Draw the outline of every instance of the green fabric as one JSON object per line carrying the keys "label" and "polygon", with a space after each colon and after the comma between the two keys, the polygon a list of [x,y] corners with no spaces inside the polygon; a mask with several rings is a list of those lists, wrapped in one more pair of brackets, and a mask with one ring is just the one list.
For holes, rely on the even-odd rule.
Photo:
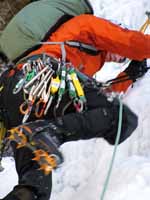
{"label": "green fabric", "polygon": [[28,5],[23,9],[12,19],[3,32],[0,38],[0,49],[7,55],[9,59],[13,60],[27,50],[36,44],[43,39],[43,38],[47,32],[58,20],[62,16],[66,14],[72,15],[74,16],[79,15],[85,13],[92,14],[92,10],[87,2],[87,0],[40,0],[42,1],[37,1],[32,3]]}

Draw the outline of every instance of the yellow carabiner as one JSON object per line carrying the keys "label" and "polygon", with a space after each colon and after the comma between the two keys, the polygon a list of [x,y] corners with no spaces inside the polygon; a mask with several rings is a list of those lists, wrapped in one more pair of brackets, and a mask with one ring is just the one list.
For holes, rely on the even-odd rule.
{"label": "yellow carabiner", "polygon": [[76,89],[77,93],[79,97],[81,96],[85,96],[84,93],[84,92],[79,80],[78,80],[77,76],[75,72],[72,72],[70,75],[72,79],[74,85]]}
{"label": "yellow carabiner", "polygon": [[58,76],[55,78],[52,77],[52,79],[50,87],[50,92],[52,95],[56,93],[58,91],[60,84],[61,81],[60,80],[59,76]]}

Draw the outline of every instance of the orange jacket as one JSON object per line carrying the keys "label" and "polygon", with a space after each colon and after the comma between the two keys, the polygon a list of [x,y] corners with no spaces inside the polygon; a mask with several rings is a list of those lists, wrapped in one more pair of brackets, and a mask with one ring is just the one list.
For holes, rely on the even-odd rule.
{"label": "orange jacket", "polygon": [[[93,16],[93,15],[84,14],[84,15],[77,16],[65,23],[52,34],[48,39],[48,41],[54,41],[52,42],[60,41],[64,41],[73,40],[82,42],[94,46],[99,50],[103,51],[95,56],[87,54],[88,53],[83,52],[76,48],[66,46],[67,58],[70,62],[72,62],[75,67],[83,66],[81,71],[86,74],[91,76],[97,71],[101,68],[105,61],[105,57],[107,51],[118,54],[125,57],[136,60],[142,60],[145,58],[150,58],[150,35],[144,35],[143,33],[136,31],[124,29],[119,26],[114,24],[107,20]],[[38,54],[44,52],[49,55],[57,57],[61,57],[61,52],[60,45],[50,45],[44,44],[37,50],[33,51],[30,55]],[[131,83],[131,81],[115,85],[115,90],[125,90]]]}

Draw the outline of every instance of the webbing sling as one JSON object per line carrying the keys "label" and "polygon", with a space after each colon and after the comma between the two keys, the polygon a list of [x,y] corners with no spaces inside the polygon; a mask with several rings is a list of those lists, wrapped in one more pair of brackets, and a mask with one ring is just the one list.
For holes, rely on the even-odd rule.
{"label": "webbing sling", "polygon": [[85,51],[83,52],[93,55],[97,55],[102,51],[97,49],[93,46],[85,43],[84,43],[77,41],[73,41],[69,40],[71,41],[57,42],[41,42],[38,44],[46,44],[55,45],[59,45],[57,44],[61,45],[62,57],[62,58],[64,57],[63,54],[64,54],[66,58],[65,48],[64,45],[67,45],[71,47],[77,48],[81,51]]}

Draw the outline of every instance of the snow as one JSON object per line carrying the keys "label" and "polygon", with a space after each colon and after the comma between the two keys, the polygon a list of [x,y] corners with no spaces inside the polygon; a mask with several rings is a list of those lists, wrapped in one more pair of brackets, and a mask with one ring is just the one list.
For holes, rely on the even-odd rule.
{"label": "snow", "polygon": [[[150,105],[150,71],[142,79],[135,83],[134,87],[129,89],[124,98],[124,102],[139,116],[139,125],[130,138],[128,138],[125,142],[118,146],[116,157],[109,183],[104,200],[150,200],[150,132],[149,134],[150,126]],[[92,140],[84,141],[70,142],[60,146],[65,158],[65,161],[60,168],[53,172],[53,187],[51,200],[77,200],[100,200],[101,194],[108,170],[114,147],[110,145],[103,139],[90,139]],[[139,29],[144,22],[146,18],[144,14],[146,10],[150,10],[150,1],[148,0],[102,0],[90,0],[94,6],[95,14],[106,18],[121,22],[133,29]],[[13,158],[4,158],[3,161],[4,171],[0,173],[0,198],[4,197],[13,187],[17,182],[17,175],[15,169]],[[102,75],[98,74],[97,77],[100,79],[105,76],[109,77],[116,76],[116,72],[120,71],[120,66],[112,63],[104,67],[108,70],[101,71]]]}

